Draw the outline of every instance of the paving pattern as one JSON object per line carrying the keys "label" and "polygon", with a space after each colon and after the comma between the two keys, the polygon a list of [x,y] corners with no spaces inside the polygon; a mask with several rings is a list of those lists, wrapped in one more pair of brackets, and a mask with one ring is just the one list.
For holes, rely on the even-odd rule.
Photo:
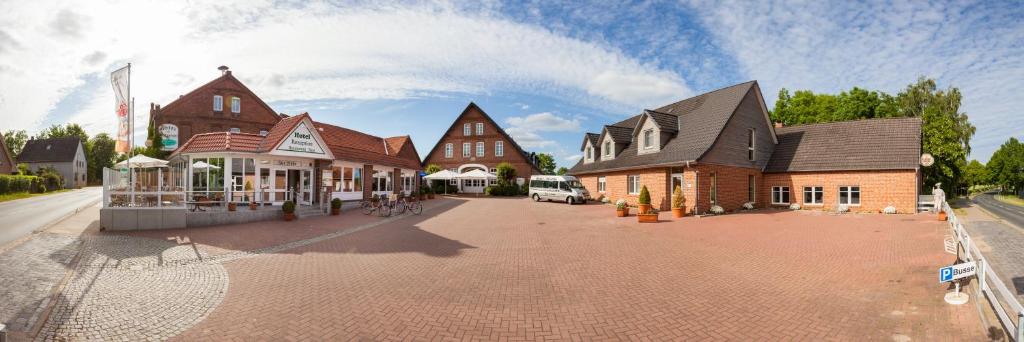
{"label": "paving pattern", "polygon": [[985,256],[1006,286],[1017,295],[1018,300],[1024,303],[1024,230],[1007,224],[980,210],[972,204],[966,211],[967,215],[962,218],[962,222],[979,249]]}
{"label": "paving pattern", "polygon": [[50,304],[51,290],[67,275],[67,268],[76,253],[79,242],[72,236],[42,233],[0,254],[0,323],[5,324],[8,330],[14,332],[27,332],[31,330],[44,310]]}
{"label": "paving pattern", "polygon": [[830,215],[812,212],[759,212],[640,225],[632,218],[614,218],[612,208],[596,204],[576,207],[516,199],[480,198],[438,201],[444,214],[406,218],[253,257],[235,258],[223,263],[232,281],[224,301],[205,319],[175,338],[182,341],[265,340],[928,340],[985,340],[985,335],[974,306],[948,306],[941,299],[947,288],[935,280],[935,270],[953,259],[941,249],[946,228],[930,216]]}

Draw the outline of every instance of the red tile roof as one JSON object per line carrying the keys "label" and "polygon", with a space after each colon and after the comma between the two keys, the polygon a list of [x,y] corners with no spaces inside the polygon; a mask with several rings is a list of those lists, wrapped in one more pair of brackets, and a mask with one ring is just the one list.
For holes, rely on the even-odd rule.
{"label": "red tile roof", "polygon": [[279,144],[284,138],[288,136],[295,127],[305,119],[310,117],[308,113],[301,113],[303,114],[284,118],[279,121],[269,130],[267,135],[262,142],[260,147],[262,151],[269,151]]}
{"label": "red tile roof", "polygon": [[191,139],[173,153],[224,152],[248,152],[255,153],[260,152],[260,145],[264,138],[258,135],[245,133],[215,132],[194,135]]}

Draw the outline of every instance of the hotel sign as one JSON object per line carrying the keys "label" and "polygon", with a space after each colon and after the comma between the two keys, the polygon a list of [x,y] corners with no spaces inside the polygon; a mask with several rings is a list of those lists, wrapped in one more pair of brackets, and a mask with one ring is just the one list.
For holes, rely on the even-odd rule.
{"label": "hotel sign", "polygon": [[159,133],[161,137],[162,149],[164,151],[172,151],[178,148],[179,134],[179,130],[177,126],[172,124],[163,124],[159,126]]}
{"label": "hotel sign", "polygon": [[324,150],[315,137],[313,132],[310,131],[304,122],[300,124],[282,141],[277,150],[293,152],[308,153],[321,155],[325,154]]}

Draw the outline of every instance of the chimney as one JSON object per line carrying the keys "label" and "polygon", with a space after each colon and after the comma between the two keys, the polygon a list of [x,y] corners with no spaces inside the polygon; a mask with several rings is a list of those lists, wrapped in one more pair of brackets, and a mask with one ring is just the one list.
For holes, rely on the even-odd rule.
{"label": "chimney", "polygon": [[784,127],[783,123],[781,122],[775,122],[774,125],[775,128],[780,128]]}
{"label": "chimney", "polygon": [[221,66],[216,68],[222,72],[222,75],[230,75],[231,73],[228,67],[224,65]]}

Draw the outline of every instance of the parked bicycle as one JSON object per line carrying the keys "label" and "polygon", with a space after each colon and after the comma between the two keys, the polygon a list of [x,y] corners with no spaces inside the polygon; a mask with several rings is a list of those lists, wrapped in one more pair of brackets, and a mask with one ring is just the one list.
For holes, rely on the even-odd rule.
{"label": "parked bicycle", "polygon": [[412,197],[403,197],[398,198],[395,202],[394,206],[395,206],[394,210],[399,214],[403,214],[407,210],[411,212],[416,215],[422,214],[422,206],[419,201]]}
{"label": "parked bicycle", "polygon": [[375,213],[379,216],[384,217],[391,215],[391,206],[386,202],[388,202],[386,198],[371,197],[370,199],[367,199],[360,202],[361,211],[362,211],[364,215],[369,215]]}

